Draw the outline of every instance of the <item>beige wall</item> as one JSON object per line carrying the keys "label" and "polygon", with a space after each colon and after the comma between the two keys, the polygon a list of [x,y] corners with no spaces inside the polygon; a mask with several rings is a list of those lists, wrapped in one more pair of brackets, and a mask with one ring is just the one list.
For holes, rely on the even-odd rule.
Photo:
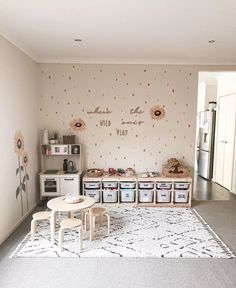
{"label": "beige wall", "polygon": [[[85,167],[121,168],[134,167],[138,172],[146,170],[161,170],[161,166],[170,157],[177,157],[192,168],[194,163],[196,112],[198,75],[198,71],[215,71],[234,70],[234,66],[227,66],[153,65],[133,65],[65,64],[39,64],[40,84],[40,128],[57,129],[63,134],[68,132],[70,120],[76,117],[81,117],[87,125],[86,131],[77,133],[79,140],[84,146]],[[151,107],[156,105],[165,106],[166,116],[163,120],[157,121],[151,119],[149,112]],[[87,114],[92,111],[98,106],[102,110],[108,109],[113,112],[109,114]],[[142,125],[134,125],[122,124],[122,120],[127,121],[143,121]],[[130,114],[130,110],[139,107],[145,113],[139,114]],[[117,135],[117,129],[128,130],[126,136]],[[110,121],[110,126],[101,126],[100,120]]]}
{"label": "beige wall", "polygon": [[[160,171],[162,165],[170,157],[176,157],[193,167],[194,159],[195,127],[195,117],[197,94],[198,70],[193,66],[149,65],[93,65],[59,64],[41,64],[39,68],[40,80],[40,124],[41,128],[58,129],[62,134],[68,132],[70,120],[76,117],[81,117],[87,125],[86,131],[78,133],[79,141],[84,144],[85,152],[86,167],[119,168],[133,167],[139,172],[147,170]],[[156,105],[165,106],[166,117],[159,121],[150,119],[150,108]],[[108,109],[113,112],[109,114],[87,114],[92,111],[98,106],[102,110]],[[122,120],[127,121],[143,121],[142,125],[122,124]],[[130,114],[130,110],[139,107],[144,112],[140,114]],[[126,136],[117,135],[117,129],[129,130]],[[111,122],[110,126],[101,126],[100,120],[106,120]]]}
{"label": "beige wall", "polygon": [[37,82],[37,74],[36,63],[24,54],[18,49],[3,38],[0,37],[0,65],[1,69],[0,80],[0,113],[1,117],[0,126],[1,142],[0,140],[1,162],[1,169],[0,173],[1,177],[0,202],[0,243],[6,238],[13,229],[22,219],[21,202],[20,197],[16,198],[16,189],[19,184],[19,175],[16,177],[16,169],[18,166],[18,160],[17,156],[14,152],[14,143],[13,145],[14,135],[16,130],[21,130],[25,141],[25,148],[29,155],[29,163],[27,170],[30,179],[27,184],[28,188],[29,202],[29,206],[27,212],[26,197],[26,193],[23,193],[23,216],[36,205],[36,172],[38,172],[38,155],[37,151],[38,145],[38,105]]}

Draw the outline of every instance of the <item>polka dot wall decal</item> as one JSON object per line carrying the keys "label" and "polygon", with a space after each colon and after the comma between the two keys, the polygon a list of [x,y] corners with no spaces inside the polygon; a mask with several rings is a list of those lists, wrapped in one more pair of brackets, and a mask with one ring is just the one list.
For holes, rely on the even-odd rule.
{"label": "polka dot wall decal", "polygon": [[96,77],[93,77],[93,80],[96,80]]}
{"label": "polka dot wall decal", "polygon": [[144,73],[145,72],[148,70],[144,69]]}
{"label": "polka dot wall decal", "polygon": [[186,107],[188,107],[188,104],[186,104]]}
{"label": "polka dot wall decal", "polygon": [[100,72],[102,72],[102,69],[100,69]]}
{"label": "polka dot wall decal", "polygon": [[51,79],[51,76],[49,74],[48,78]]}
{"label": "polka dot wall decal", "polygon": [[126,85],[129,85],[127,81]]}
{"label": "polka dot wall decal", "polygon": [[70,75],[68,78],[70,81],[72,79]]}
{"label": "polka dot wall decal", "polygon": [[139,85],[142,86],[142,82],[140,82]]}
{"label": "polka dot wall decal", "polygon": [[65,92],[68,90],[64,89],[64,93]]}
{"label": "polka dot wall decal", "polygon": [[164,69],[164,73],[167,73],[166,69],[165,71]]}
{"label": "polka dot wall decal", "polygon": [[41,74],[44,74],[44,72],[45,71],[41,70]]}
{"label": "polka dot wall decal", "polygon": [[118,78],[116,78],[115,81],[118,81]]}
{"label": "polka dot wall decal", "polygon": [[132,93],[133,98],[134,97],[134,93]]}
{"label": "polka dot wall decal", "polygon": [[190,71],[189,75],[191,76],[192,74]]}
{"label": "polka dot wall decal", "polygon": [[148,83],[148,86],[150,86],[150,83]]}
{"label": "polka dot wall decal", "polygon": [[70,102],[67,102],[67,105],[70,105]]}
{"label": "polka dot wall decal", "polygon": [[174,91],[176,90],[172,89],[172,93],[176,92]]}
{"label": "polka dot wall decal", "polygon": [[171,85],[169,84],[171,83],[167,82],[167,86]]}
{"label": "polka dot wall decal", "polygon": [[53,99],[53,96],[51,96],[51,99]]}
{"label": "polka dot wall decal", "polygon": [[123,73],[123,76],[126,76],[126,73]]}
{"label": "polka dot wall decal", "polygon": [[73,65],[72,67],[74,70],[75,66],[75,65]]}
{"label": "polka dot wall decal", "polygon": [[102,155],[100,155],[100,158],[102,158]]}
{"label": "polka dot wall decal", "polygon": [[188,125],[189,129],[191,126],[189,123]]}
{"label": "polka dot wall decal", "polygon": [[111,136],[112,136],[112,133],[108,134]]}

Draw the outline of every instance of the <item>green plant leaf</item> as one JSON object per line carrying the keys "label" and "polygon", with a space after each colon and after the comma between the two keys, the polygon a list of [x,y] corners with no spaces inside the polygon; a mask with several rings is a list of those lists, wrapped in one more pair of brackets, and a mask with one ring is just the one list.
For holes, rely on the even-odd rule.
{"label": "green plant leaf", "polygon": [[23,183],[25,183],[26,178],[25,174],[23,178]]}
{"label": "green plant leaf", "polygon": [[17,176],[19,172],[19,168],[17,168],[16,170],[16,174]]}
{"label": "green plant leaf", "polygon": [[18,186],[16,190],[16,199],[17,199],[20,193],[20,186]]}
{"label": "green plant leaf", "polygon": [[29,175],[27,173],[26,176],[27,180],[29,180]]}
{"label": "green plant leaf", "polygon": [[24,167],[22,166],[20,166],[22,172],[23,170],[24,172]]}

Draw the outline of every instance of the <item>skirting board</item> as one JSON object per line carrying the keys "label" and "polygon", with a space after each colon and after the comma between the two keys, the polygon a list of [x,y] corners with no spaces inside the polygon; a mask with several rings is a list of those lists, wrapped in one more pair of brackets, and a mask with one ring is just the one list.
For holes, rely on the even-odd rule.
{"label": "skirting board", "polygon": [[36,203],[31,210],[28,211],[9,231],[4,237],[0,239],[0,247],[10,236],[20,225],[32,212],[38,205],[41,202],[39,201],[37,202]]}

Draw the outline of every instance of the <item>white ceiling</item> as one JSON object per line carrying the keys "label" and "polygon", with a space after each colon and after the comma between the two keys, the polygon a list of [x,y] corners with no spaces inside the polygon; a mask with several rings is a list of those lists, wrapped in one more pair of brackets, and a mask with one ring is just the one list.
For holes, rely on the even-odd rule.
{"label": "white ceiling", "polygon": [[[24,51],[38,62],[73,62],[104,63],[170,63],[207,64],[236,64],[236,0],[66,0],[0,0],[0,33],[9,40]],[[74,38],[81,38],[83,42],[74,42]],[[217,41],[213,44],[209,44],[208,41],[213,39]]]}

